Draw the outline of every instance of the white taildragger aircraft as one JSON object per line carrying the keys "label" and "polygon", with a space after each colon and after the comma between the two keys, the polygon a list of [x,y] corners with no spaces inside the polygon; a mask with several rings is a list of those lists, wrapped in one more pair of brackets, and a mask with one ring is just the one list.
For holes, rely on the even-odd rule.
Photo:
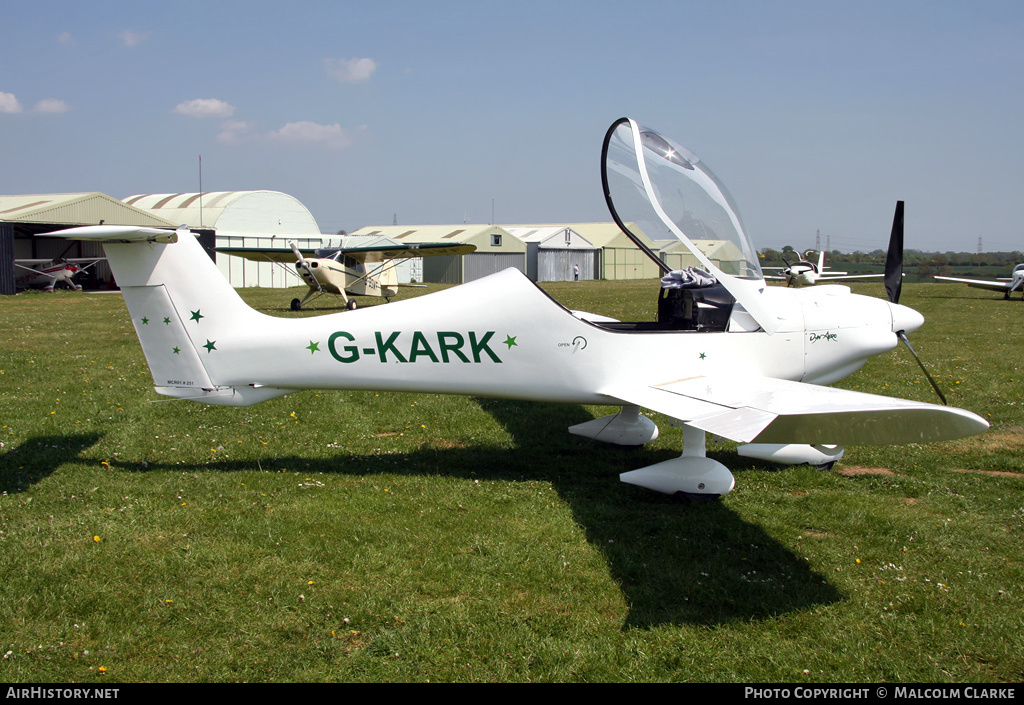
{"label": "white taildragger aircraft", "polygon": [[979,280],[975,279],[934,276],[935,280],[965,283],[970,287],[1003,292],[1005,301],[1010,298],[1010,293],[1017,291],[1022,291],[1022,300],[1024,300],[1024,262],[1015,266],[1009,278],[1000,278],[996,281]]}
{"label": "white taildragger aircraft", "polygon": [[[902,202],[898,204],[891,245],[890,301],[853,294],[842,285],[795,289],[767,287],[733,202],[711,171],[693,153],[624,117],[609,128],[603,150],[605,194],[616,222],[635,238],[625,223],[634,223],[655,241],[670,235],[685,243],[710,277],[667,276],[672,288],[661,290],[658,322],[631,323],[568,311],[514,268],[446,290],[376,308],[298,319],[273,318],[250,309],[239,297],[186,228],[173,232],[147,228],[91,226],[51,234],[103,242],[160,394],[212,404],[245,406],[304,389],[341,389],[460,394],[622,407],[621,412],[571,427],[572,433],[621,445],[641,445],[658,437],[656,424],[638,412],[641,407],[664,413],[684,428],[682,456],[621,475],[622,481],[699,500],[718,497],[734,489],[734,477],[723,464],[705,455],[706,432],[741,442],[740,453],[786,463],[828,464],[841,457],[843,445],[917,443],[947,440],[983,432],[989,424],[973,413],[959,409],[820,386],[854,373],[871,356],[892,350],[906,334],[924,324],[920,313],[898,304],[902,246]],[[717,268],[686,236],[689,229],[732,240],[738,257]]]}
{"label": "white taildragger aircraft", "polygon": [[[818,252],[818,260],[816,264],[810,261],[810,250],[801,259],[798,255],[798,261],[790,263],[787,258],[787,267],[764,267],[763,270],[781,270],[783,276],[765,275],[764,279],[786,281],[787,286],[796,287],[812,286],[819,282],[837,281],[857,279],[882,278],[884,274],[873,274],[851,275],[846,272],[829,270],[824,264],[824,251]],[[786,260],[786,252],[782,257]]]}
{"label": "white taildragger aircraft", "polygon": [[389,302],[398,292],[397,259],[447,255],[464,255],[475,251],[476,247],[468,244],[456,245],[433,243],[321,249],[302,251],[291,241],[290,249],[274,248],[240,248],[226,247],[216,248],[217,252],[238,256],[255,261],[267,261],[282,265],[286,262],[294,262],[297,273],[310,288],[302,299],[294,298],[291,303],[291,310],[300,310],[303,305],[325,293],[340,296],[349,310],[357,308],[356,301],[348,296],[370,296],[383,297]]}

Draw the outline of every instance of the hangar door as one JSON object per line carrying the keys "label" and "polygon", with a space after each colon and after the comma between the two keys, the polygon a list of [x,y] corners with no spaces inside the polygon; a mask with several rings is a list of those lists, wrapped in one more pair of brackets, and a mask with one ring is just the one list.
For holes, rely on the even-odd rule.
{"label": "hangar door", "polygon": [[538,272],[537,281],[543,282],[552,281],[574,281],[574,265],[579,266],[579,280],[590,280],[595,278],[596,264],[594,250],[572,249],[540,249],[538,253]]}
{"label": "hangar door", "polygon": [[526,270],[526,258],[525,253],[475,253],[464,256],[464,282],[472,281],[503,270],[510,267],[514,267],[525,274]]}

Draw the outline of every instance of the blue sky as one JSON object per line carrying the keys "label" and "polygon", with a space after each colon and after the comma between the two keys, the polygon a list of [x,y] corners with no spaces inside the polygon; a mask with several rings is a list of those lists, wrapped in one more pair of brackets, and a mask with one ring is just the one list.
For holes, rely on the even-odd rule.
{"label": "blue sky", "polygon": [[196,191],[201,154],[204,190],[272,189],[287,192],[307,205],[325,233],[369,225],[490,222],[502,224],[610,220],[601,195],[599,160],[603,133],[615,119],[627,115],[676,139],[701,157],[733,192],[756,246],[812,248],[816,231],[842,251],[885,248],[896,199],[906,200],[907,248],[976,251],[979,235],[985,250],[1024,250],[1024,32],[1024,5],[1014,2],[850,2],[589,0],[305,2],[35,2],[4,5],[5,43],[0,62],[0,194],[99,191],[121,198],[134,194]]}

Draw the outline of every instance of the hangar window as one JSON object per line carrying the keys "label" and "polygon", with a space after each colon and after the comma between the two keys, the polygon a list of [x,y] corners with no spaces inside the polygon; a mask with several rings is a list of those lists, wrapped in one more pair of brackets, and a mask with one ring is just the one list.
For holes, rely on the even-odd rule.
{"label": "hangar window", "polygon": [[500,247],[502,243],[502,237],[500,233],[493,233],[491,236],[491,246]]}

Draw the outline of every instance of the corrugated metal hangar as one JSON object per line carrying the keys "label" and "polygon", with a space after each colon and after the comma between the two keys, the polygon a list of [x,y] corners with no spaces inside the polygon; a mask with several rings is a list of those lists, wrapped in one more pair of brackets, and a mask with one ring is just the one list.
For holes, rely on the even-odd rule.
{"label": "corrugated metal hangar", "polygon": [[[101,193],[0,196],[0,294],[15,294],[17,284],[15,260],[102,257],[100,245],[34,237],[38,233],[79,225],[108,224],[174,228],[184,224],[199,233],[200,240],[233,286],[287,287],[304,285],[291,268],[214,253],[214,247],[288,247],[289,240],[306,249],[385,241],[395,244],[456,243],[476,245],[476,251],[468,255],[424,258],[404,266],[418,269],[400,280],[461,284],[513,266],[535,281],[572,281],[577,265],[581,280],[657,278],[660,274],[656,266],[612,223],[583,223],[501,226],[479,224],[365,227],[345,237],[322,234],[309,210],[293,196],[275,191],[238,191],[203,193],[139,194],[120,201]],[[108,267],[102,262],[88,269],[87,288],[114,286]]]}
{"label": "corrugated metal hangar", "polygon": [[[123,200],[127,204],[179,225],[187,225],[193,229],[211,229],[216,232],[216,247],[288,247],[288,240],[295,241],[300,248],[314,248],[325,246],[319,227],[309,210],[297,199],[280,191],[248,191],[136,195]],[[216,259],[218,266],[233,286],[289,287],[303,285],[302,281],[294,271],[268,262],[257,262],[218,253]]]}
{"label": "corrugated metal hangar", "polygon": [[436,283],[463,283],[475,280],[513,266],[526,274],[526,244],[500,226],[463,224],[458,225],[402,226],[368,227],[358,230],[353,234],[359,236],[383,236],[401,244],[446,243],[476,245],[476,251],[467,255],[440,256],[424,258],[423,265],[424,281]]}
{"label": "corrugated metal hangar", "polygon": [[578,277],[579,280],[590,280],[595,278],[598,249],[569,226],[550,225],[546,226],[506,226],[506,230],[527,244],[527,276],[535,282],[559,281],[572,281]]}
{"label": "corrugated metal hangar", "polygon": [[[103,224],[174,228],[174,224],[143,210],[133,207],[102,193],[47,194],[0,196],[0,294],[13,295],[16,291],[16,280],[23,269],[15,266],[15,260],[46,260],[62,258],[78,258],[103,257],[101,246],[91,243],[34,237],[37,233],[48,232],[74,226]],[[113,283],[110,271],[105,262],[100,262],[87,271],[93,288],[103,288]],[[212,232],[202,244],[212,251]]]}

